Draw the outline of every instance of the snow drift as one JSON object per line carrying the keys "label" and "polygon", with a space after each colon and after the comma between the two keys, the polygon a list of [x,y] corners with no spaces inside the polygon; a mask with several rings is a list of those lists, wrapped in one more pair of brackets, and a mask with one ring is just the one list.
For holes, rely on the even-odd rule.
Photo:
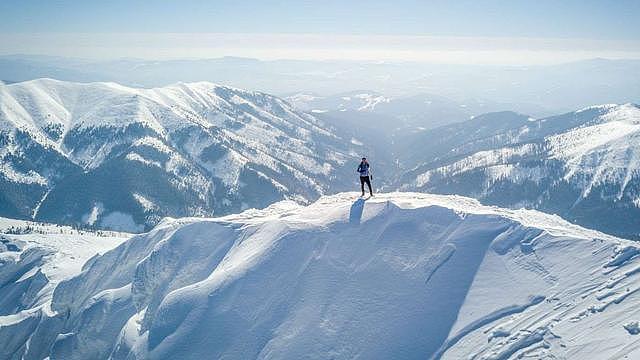
{"label": "snow drift", "polygon": [[0,358],[49,359],[193,359],[209,358],[248,359],[350,358],[377,359],[447,358],[504,359],[520,357],[617,358],[640,352],[636,335],[639,315],[635,308],[640,295],[640,249],[633,243],[570,224],[558,217],[527,210],[507,210],[481,205],[470,198],[409,193],[385,194],[366,200],[347,193],[322,198],[306,208],[286,200],[263,209],[212,219],[165,219],[149,233],[135,236],[114,249],[87,262],[80,274],[57,285],[51,303],[52,314],[22,321],[0,320]]}
{"label": "snow drift", "polygon": [[55,287],[61,282],[79,274],[84,264],[95,255],[112,249],[129,238],[131,234],[104,231],[96,232],[77,230],[64,226],[0,218],[0,344],[0,359],[18,359],[28,351],[28,358],[41,359],[47,353],[53,334],[60,330],[63,323],[62,318],[51,311],[51,300]]}

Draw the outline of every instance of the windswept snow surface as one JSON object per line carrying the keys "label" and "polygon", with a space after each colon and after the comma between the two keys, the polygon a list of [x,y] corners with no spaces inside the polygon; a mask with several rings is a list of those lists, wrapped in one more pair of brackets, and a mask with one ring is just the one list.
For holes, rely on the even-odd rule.
{"label": "windswept snow surface", "polygon": [[[51,299],[55,288],[59,283],[79,274],[84,264],[91,258],[114,248],[129,238],[130,234],[107,231],[94,232],[74,229],[64,226],[31,222],[4,218],[0,218],[0,340],[4,348],[0,350],[0,359],[11,359],[18,358],[32,346],[30,358],[42,358],[41,353],[46,350],[46,345],[40,345],[37,324],[45,319],[51,319],[57,316],[51,309]],[[49,322],[47,326],[53,326],[46,331],[56,331],[55,322]]]}
{"label": "windswept snow surface", "polygon": [[48,359],[303,359],[474,359],[557,358],[621,359],[640,355],[636,328],[640,317],[637,306],[640,295],[640,248],[634,243],[573,225],[557,217],[530,210],[509,210],[485,206],[470,198],[412,193],[390,193],[363,200],[351,192],[325,197],[305,208],[290,201],[279,202],[263,210],[248,210],[240,214],[210,219],[165,219],[149,233],[136,236],[114,249],[88,262],[80,275],[58,284],[51,305],[56,314],[4,323],[0,328],[1,358]]}

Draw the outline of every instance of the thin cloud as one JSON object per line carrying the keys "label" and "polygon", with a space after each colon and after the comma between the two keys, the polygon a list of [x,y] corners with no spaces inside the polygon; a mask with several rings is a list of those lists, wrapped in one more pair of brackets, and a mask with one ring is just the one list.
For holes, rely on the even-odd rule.
{"label": "thin cloud", "polygon": [[479,64],[524,65],[558,63],[597,57],[612,58],[640,58],[640,41],[501,37],[467,37],[378,35],[276,34],[181,33],[61,33],[23,34],[0,34],[0,54],[36,54],[103,59],[130,57],[158,60],[231,56],[251,57],[265,60],[280,59],[319,60],[414,61],[463,64]]}

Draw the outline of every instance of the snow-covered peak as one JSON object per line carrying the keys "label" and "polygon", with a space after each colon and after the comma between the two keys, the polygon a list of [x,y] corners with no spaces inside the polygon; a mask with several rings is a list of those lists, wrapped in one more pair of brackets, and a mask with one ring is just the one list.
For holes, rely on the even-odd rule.
{"label": "snow-covered peak", "polygon": [[[527,210],[509,210],[485,206],[469,198],[411,193],[388,193],[364,200],[352,192],[323,197],[306,208],[287,200],[263,209],[217,218],[166,219],[150,232],[135,237],[107,253],[88,262],[81,274],[58,285],[51,305],[56,314],[26,317],[3,328],[15,344],[32,344],[20,349],[21,355],[38,357],[135,359],[158,358],[325,358],[329,351],[332,358],[465,358],[506,359],[527,356],[535,358],[575,358],[592,355],[591,345],[597,347],[604,358],[634,354],[633,309],[640,293],[639,250],[636,244],[572,225],[557,217]],[[19,332],[30,321],[49,331]]]}

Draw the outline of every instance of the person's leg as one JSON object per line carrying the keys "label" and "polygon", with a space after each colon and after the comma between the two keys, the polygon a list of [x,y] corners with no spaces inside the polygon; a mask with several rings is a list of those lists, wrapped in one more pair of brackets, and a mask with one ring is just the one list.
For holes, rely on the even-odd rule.
{"label": "person's leg", "polygon": [[360,178],[361,186],[362,196],[364,196],[365,192],[364,186],[365,182],[365,180],[366,178],[361,176]]}
{"label": "person's leg", "polygon": [[[373,195],[371,183],[370,178],[370,176],[367,176],[366,179],[366,183],[367,183],[370,194],[371,195]],[[363,188],[363,192],[364,194],[364,190]]]}

